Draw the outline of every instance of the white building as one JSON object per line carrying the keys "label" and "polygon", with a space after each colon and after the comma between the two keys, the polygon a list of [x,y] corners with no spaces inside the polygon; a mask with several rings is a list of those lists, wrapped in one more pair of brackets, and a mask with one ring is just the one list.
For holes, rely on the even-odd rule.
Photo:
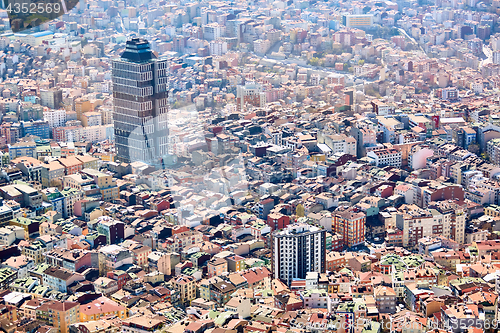
{"label": "white building", "polygon": [[289,284],[295,278],[305,279],[308,272],[325,272],[326,266],[326,230],[318,227],[303,223],[297,223],[288,226],[286,229],[273,233],[272,238],[272,246],[273,256],[272,267],[274,276]]}
{"label": "white building", "polygon": [[321,80],[321,76],[318,74],[311,74],[310,79],[310,85],[315,86],[319,85]]}
{"label": "white building", "polygon": [[[418,246],[418,240],[424,237],[434,237],[440,235],[446,238],[452,239],[460,244],[464,244],[465,239],[464,235],[466,215],[463,208],[454,203],[444,201],[437,203],[435,207],[430,211],[420,208],[415,205],[411,205],[401,206],[396,217],[396,227],[403,231],[403,246],[406,247]],[[455,234],[450,233],[452,229],[455,230]]]}
{"label": "white building", "polygon": [[82,125],[86,127],[94,126],[98,126],[102,125],[102,117],[101,113],[97,112],[87,112],[82,115]]}
{"label": "white building", "polygon": [[65,135],[62,141],[69,142],[74,142],[85,141],[96,142],[103,141],[107,139],[111,140],[114,138],[113,131],[113,127],[112,123],[107,125],[93,126],[83,127],[79,126],[65,127],[64,135]]}
{"label": "white building", "polygon": [[106,269],[112,270],[123,265],[128,264],[133,264],[133,258],[131,252],[127,249],[118,245],[112,244],[100,248],[99,251],[100,258],[100,262],[103,262]]}
{"label": "white building", "polygon": [[404,197],[405,199],[405,203],[408,204],[413,204],[414,202],[415,190],[413,186],[414,185],[406,184],[398,184],[394,189],[394,195],[400,195]]}
{"label": "white building", "polygon": [[488,230],[478,230],[471,233],[467,233],[466,238],[466,242],[467,244],[471,244],[474,242],[486,241],[488,239],[488,235],[490,234]]}
{"label": "white building", "polygon": [[63,194],[64,198],[63,213],[63,217],[66,218],[72,216],[73,216],[74,210],[74,206],[77,201],[82,199],[83,195],[83,192],[75,189],[66,189],[61,192]]}
{"label": "white building", "polygon": [[496,138],[488,141],[486,145],[487,149],[487,153],[489,156],[491,161],[494,163],[498,164],[500,161],[500,138]]}
{"label": "white building", "polygon": [[356,156],[356,139],[352,137],[349,137],[344,134],[335,134],[329,135],[322,133],[318,133],[318,144],[325,144],[332,150],[330,154],[341,153],[349,154],[355,156]]}
{"label": "white building", "polygon": [[371,151],[367,153],[367,157],[370,158],[377,167],[386,166],[390,166],[401,167],[402,163],[402,155],[401,151],[391,148],[386,149],[380,149]]}
{"label": "white building", "polygon": [[12,244],[18,239],[24,239],[24,233],[25,235],[24,229],[18,226],[11,226],[10,225],[0,228],[0,246],[8,246]]}
{"label": "white building", "polygon": [[65,125],[66,121],[66,112],[63,108],[59,110],[48,110],[43,112],[44,120],[48,122],[51,129],[55,127],[62,127]]}
{"label": "white building", "polygon": [[311,290],[306,290],[301,293],[305,308],[315,308],[328,309],[328,311],[331,311],[331,301],[328,292],[324,290],[313,289]]}
{"label": "white building", "polygon": [[411,153],[409,156],[409,165],[411,165],[412,169],[412,170],[416,170],[421,169],[426,167],[427,159],[428,158],[433,156],[434,152],[434,151],[428,148],[421,148],[416,151]]}
{"label": "white building", "polygon": [[282,132],[281,130],[271,126],[267,127],[264,130],[265,133],[271,135],[272,139],[272,141],[274,145],[283,146],[283,137]]}
{"label": "white building", "polygon": [[269,48],[271,47],[271,43],[270,41],[266,39],[266,40],[259,39],[259,40],[254,41],[253,46],[254,44],[254,52],[257,54],[263,55],[268,52]]}
{"label": "white building", "polygon": [[106,295],[110,295],[118,290],[118,286],[117,281],[111,279],[106,277],[100,277],[93,283],[96,292],[99,293]]}
{"label": "white building", "polygon": [[208,23],[210,24],[203,25],[202,30],[203,28],[203,36],[205,40],[216,40],[223,36],[224,29],[225,27],[220,25],[217,23]]}
{"label": "white building", "polygon": [[493,51],[492,56],[492,62],[495,64],[500,65],[500,50],[498,51]]}
{"label": "white building", "polygon": [[219,39],[218,40],[214,40],[209,43],[210,50],[210,54],[213,55],[221,56],[226,54],[228,50],[228,47],[227,42]]}
{"label": "white building", "polygon": [[490,46],[493,51],[500,51],[500,37],[499,35],[495,35],[490,38]]}
{"label": "white building", "polygon": [[319,276],[318,272],[308,272],[306,276],[306,290],[310,290],[317,289],[318,287],[318,282]]}
{"label": "white building", "polygon": [[82,281],[85,279],[83,275],[79,273],[73,272],[63,268],[51,267],[43,272],[43,286],[46,286],[53,290],[59,291],[65,293],[68,291],[68,286],[78,281]]}
{"label": "white building", "polygon": [[342,22],[344,26],[349,27],[367,27],[373,25],[374,18],[373,14],[365,14],[357,15],[345,14],[347,15],[342,15]]}
{"label": "white building", "polygon": [[481,80],[477,80],[475,81],[470,83],[470,89],[475,93],[482,93],[484,88],[483,81]]}
{"label": "white building", "polygon": [[35,267],[34,261],[29,257],[22,255],[18,256],[11,257],[3,262],[2,265],[10,268],[16,271],[17,271],[17,277],[20,278],[24,278],[28,276],[28,272]]}

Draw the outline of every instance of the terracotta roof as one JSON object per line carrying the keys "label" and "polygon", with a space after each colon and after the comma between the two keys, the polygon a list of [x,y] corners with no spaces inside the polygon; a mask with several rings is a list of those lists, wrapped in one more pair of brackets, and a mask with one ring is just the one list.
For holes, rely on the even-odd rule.
{"label": "terracotta roof", "polygon": [[71,167],[84,164],[79,160],[78,160],[76,156],[67,156],[69,157],[57,159],[61,164],[67,168],[67,167]]}
{"label": "terracotta roof", "polygon": [[80,312],[86,316],[90,315],[120,311],[124,311],[125,307],[122,306],[106,297],[102,296],[93,301],[86,304],[80,306]]}

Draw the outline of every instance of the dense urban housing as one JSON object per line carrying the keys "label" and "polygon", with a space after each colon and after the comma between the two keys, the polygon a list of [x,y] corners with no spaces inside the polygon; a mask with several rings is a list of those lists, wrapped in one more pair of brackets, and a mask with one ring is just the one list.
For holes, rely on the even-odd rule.
{"label": "dense urban housing", "polygon": [[[0,14],[0,332],[13,333],[494,333],[500,325],[500,4],[499,0],[291,1],[262,1],[66,0],[61,2],[3,3]],[[50,8],[61,12],[41,13]]]}

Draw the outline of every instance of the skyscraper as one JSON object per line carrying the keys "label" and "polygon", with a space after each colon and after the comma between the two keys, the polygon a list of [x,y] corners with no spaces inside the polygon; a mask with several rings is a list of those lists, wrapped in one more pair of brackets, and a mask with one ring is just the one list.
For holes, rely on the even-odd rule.
{"label": "skyscraper", "polygon": [[305,279],[307,272],[325,272],[326,268],[326,230],[318,227],[303,223],[296,223],[281,231],[274,232],[272,236],[272,268],[274,276],[280,279],[289,285],[293,279]]}
{"label": "skyscraper", "polygon": [[157,55],[152,51],[148,42],[142,39],[136,38],[126,42],[126,48],[120,59],[113,60],[112,65],[113,92],[114,102],[113,118],[114,122],[116,154],[120,161],[125,162],[141,161],[154,164],[158,163],[162,156],[167,154],[167,141],[168,137],[167,118],[167,99],[168,95],[167,88],[168,72],[166,59],[158,59]]}

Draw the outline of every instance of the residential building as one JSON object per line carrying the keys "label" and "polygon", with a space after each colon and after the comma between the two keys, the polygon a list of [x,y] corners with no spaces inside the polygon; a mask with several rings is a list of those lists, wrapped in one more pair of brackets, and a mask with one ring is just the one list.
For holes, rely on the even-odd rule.
{"label": "residential building", "polygon": [[300,223],[290,225],[285,229],[281,231],[277,231],[272,234],[272,268],[274,275],[289,284],[293,279],[300,278],[305,278],[307,273],[312,271],[319,272],[325,272],[326,266],[326,230],[315,226]]}
{"label": "residential building", "polygon": [[380,149],[369,151],[366,156],[371,159],[374,165],[378,167],[387,166],[402,167],[402,152],[396,149],[392,148],[390,149]]}
{"label": "residential building", "polygon": [[80,305],[80,316],[79,321],[84,322],[94,320],[96,320],[110,316],[115,316],[123,320],[124,319],[128,318],[128,309],[116,302],[104,296],[102,296],[86,304]]}
{"label": "residential building", "polygon": [[43,300],[41,305],[36,308],[36,319],[45,322],[49,325],[54,327],[61,333],[68,333],[70,330],[70,325],[80,322],[80,305],[78,302],[47,300]]}
{"label": "residential building", "polygon": [[365,231],[366,217],[365,213],[361,212],[357,212],[352,210],[337,210],[333,218],[332,225],[332,231],[337,234],[341,234],[343,241],[343,245],[349,248],[365,242]]}
{"label": "residential building", "polygon": [[180,303],[188,305],[190,301],[196,298],[196,281],[194,277],[186,275],[180,275],[180,276],[173,278],[171,282],[174,289],[179,292],[180,298]]}

